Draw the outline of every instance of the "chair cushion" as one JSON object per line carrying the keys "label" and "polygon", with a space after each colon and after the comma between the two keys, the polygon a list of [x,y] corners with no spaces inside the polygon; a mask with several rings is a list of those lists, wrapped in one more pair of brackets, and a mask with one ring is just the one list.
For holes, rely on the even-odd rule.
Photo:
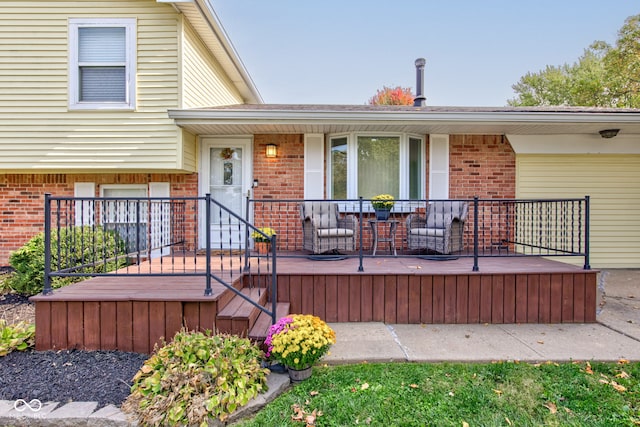
{"label": "chair cushion", "polygon": [[350,229],[338,228],[325,228],[323,229],[318,229],[317,231],[318,237],[340,237],[353,236],[354,231]]}
{"label": "chair cushion", "polygon": [[444,236],[445,230],[444,228],[414,228],[409,230],[409,234],[416,236],[421,236],[440,237]]}
{"label": "chair cushion", "polygon": [[338,224],[338,220],[336,216],[327,212],[325,213],[315,213],[311,216],[315,226],[319,228],[329,228],[327,229],[337,228]]}

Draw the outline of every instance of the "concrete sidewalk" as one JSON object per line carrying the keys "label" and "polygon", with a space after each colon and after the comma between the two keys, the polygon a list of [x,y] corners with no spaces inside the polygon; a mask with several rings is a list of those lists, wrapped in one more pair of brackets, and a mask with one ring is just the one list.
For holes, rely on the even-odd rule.
{"label": "concrete sidewalk", "polygon": [[[502,360],[533,362],[555,361],[564,362],[579,360],[616,361],[623,359],[640,362],[640,270],[606,270],[599,275],[599,295],[597,324],[545,324],[541,325],[523,324],[488,325],[390,325],[382,323],[343,323],[331,324],[337,334],[337,342],[323,361],[330,364],[398,361],[421,362],[488,362]],[[16,411],[14,402],[0,401],[0,425],[75,426],[130,426],[129,422],[118,408],[109,406],[95,412],[96,402],[75,402],[61,405],[48,401],[40,412]],[[269,392],[254,400],[235,415],[234,420],[258,410],[289,386],[288,376],[281,374],[270,374]]]}

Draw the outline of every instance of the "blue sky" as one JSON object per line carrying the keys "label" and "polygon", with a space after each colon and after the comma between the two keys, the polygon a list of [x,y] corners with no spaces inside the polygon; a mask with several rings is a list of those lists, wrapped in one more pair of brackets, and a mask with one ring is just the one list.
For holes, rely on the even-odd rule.
{"label": "blue sky", "polygon": [[527,2],[516,0],[320,0],[210,0],[228,35],[266,103],[338,104],[364,104],[383,85],[415,88],[415,58],[426,57],[425,88],[428,105],[463,106],[503,106],[516,95],[510,87],[529,71],[536,72],[547,66],[575,62],[594,40],[603,40],[613,44],[619,30],[627,17],[640,13],[640,3],[636,0],[539,0]]}

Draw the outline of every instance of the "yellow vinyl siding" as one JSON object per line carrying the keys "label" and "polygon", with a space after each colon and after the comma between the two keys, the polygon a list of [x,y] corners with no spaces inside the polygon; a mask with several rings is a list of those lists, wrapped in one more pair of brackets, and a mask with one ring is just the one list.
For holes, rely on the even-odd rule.
{"label": "yellow vinyl siding", "polygon": [[[0,2],[0,172],[97,171],[194,171],[193,166],[184,166],[179,128],[167,116],[167,109],[179,107],[178,67],[179,16],[171,6],[151,0],[119,0],[107,2],[93,1],[58,2],[26,1]],[[68,21],[70,17],[93,18],[137,18],[137,90],[135,111],[68,111]]]}
{"label": "yellow vinyl siding", "polygon": [[598,268],[640,268],[640,155],[627,155],[517,155],[517,198],[567,198],[591,196],[591,266]]}
{"label": "yellow vinyl siding", "polygon": [[182,140],[183,152],[182,150],[183,164],[190,170],[197,170],[198,165],[197,162],[197,140],[196,136],[182,129]]}
{"label": "yellow vinyl siding", "polygon": [[185,24],[183,42],[183,84],[184,92],[182,108],[194,108],[236,104],[243,103],[243,99],[233,84],[226,76],[224,72],[215,59],[207,50],[190,25]]}

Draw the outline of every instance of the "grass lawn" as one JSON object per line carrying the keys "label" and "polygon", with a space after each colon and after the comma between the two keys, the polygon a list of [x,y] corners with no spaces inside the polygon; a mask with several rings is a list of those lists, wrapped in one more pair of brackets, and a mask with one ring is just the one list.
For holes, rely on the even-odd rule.
{"label": "grass lawn", "polygon": [[294,387],[268,405],[252,419],[238,423],[239,426],[305,426],[305,418],[310,415],[316,426],[426,426],[628,426],[640,425],[640,363],[620,363],[581,362],[557,364],[553,363],[537,364],[502,362],[486,364],[462,364],[446,363],[430,364],[394,363],[315,367],[311,378]]}

